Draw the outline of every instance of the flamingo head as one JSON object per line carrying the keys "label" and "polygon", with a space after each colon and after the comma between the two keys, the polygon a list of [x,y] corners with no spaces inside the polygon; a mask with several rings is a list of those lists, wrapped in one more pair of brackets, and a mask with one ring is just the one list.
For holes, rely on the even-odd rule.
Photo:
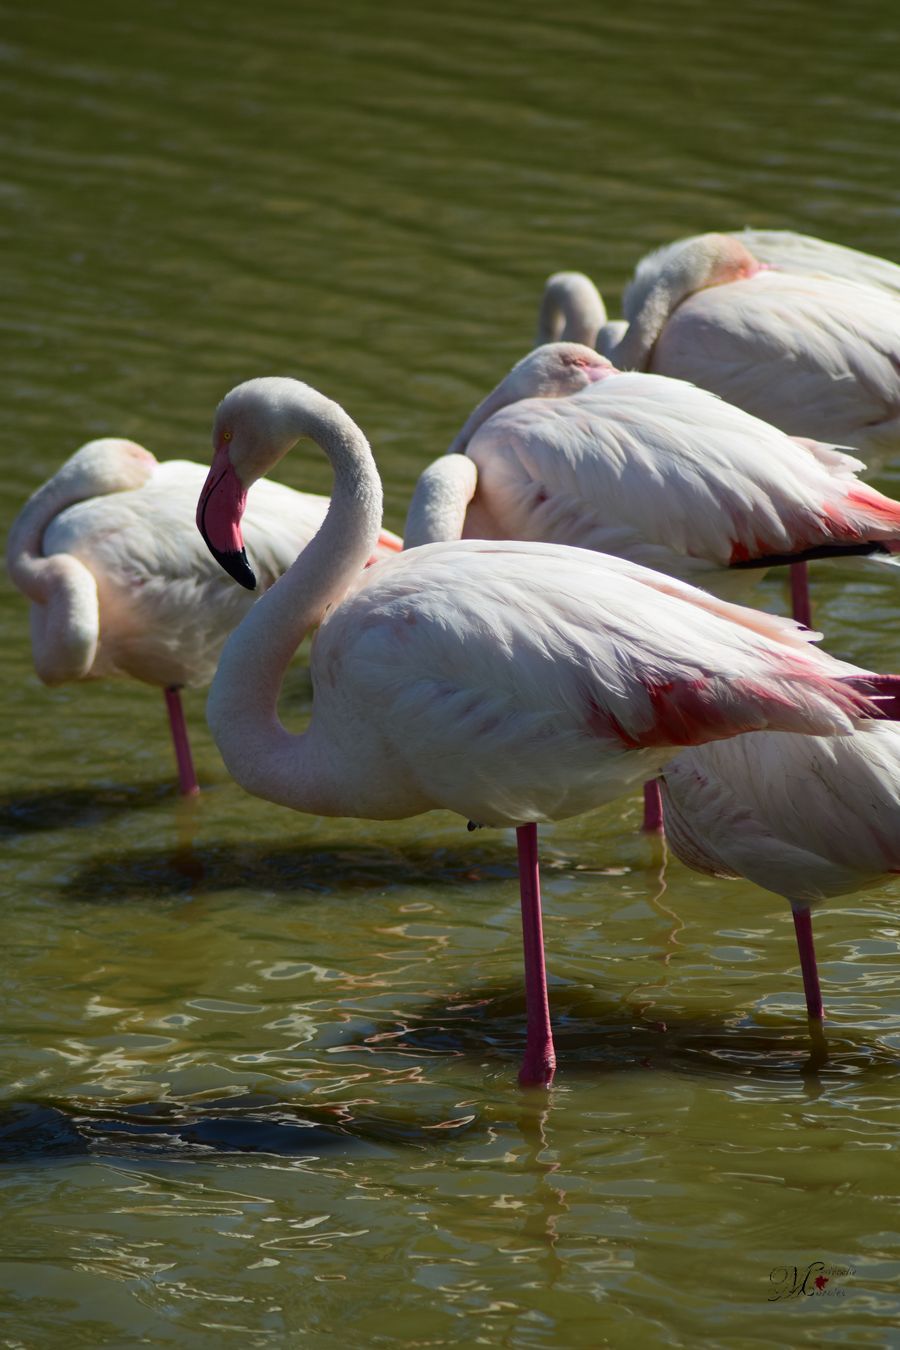
{"label": "flamingo head", "polygon": [[476,407],[451,445],[449,450],[464,452],[475,431],[496,411],[521,399],[566,397],[578,392],[594,382],[617,372],[610,361],[593,349],[578,343],[556,342],[539,346],[518,362],[494,390]]}
{"label": "flamingo head", "polygon": [[297,381],[279,377],[265,377],[248,381],[231,390],[220,403],[216,412],[213,431],[214,458],[198,502],[196,521],[201,534],[212,554],[226,572],[247,589],[256,589],[256,578],[247,556],[240,526],[250,486],[276,464],[298,439],[296,413],[290,403],[296,400]]}

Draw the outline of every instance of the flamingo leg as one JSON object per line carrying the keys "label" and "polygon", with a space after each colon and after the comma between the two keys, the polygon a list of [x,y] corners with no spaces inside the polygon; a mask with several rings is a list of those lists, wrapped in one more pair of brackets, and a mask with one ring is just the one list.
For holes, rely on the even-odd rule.
{"label": "flamingo leg", "polygon": [[811,914],[809,906],[792,905],[793,917],[800,959],[808,1015],[812,1025],[820,1028],[824,1018],[824,1009],[818,974],[812,933]]}
{"label": "flamingo leg", "polygon": [[804,560],[790,564],[791,605],[793,618],[807,628],[812,628],[812,618],[808,582],[808,565]]}
{"label": "flamingo leg", "polygon": [[664,834],[663,804],[658,780],[654,779],[645,783],[643,791],[644,797],[644,811],[642,827],[644,833]]}
{"label": "flamingo leg", "polygon": [[196,777],[179,689],[173,686],[165,688],[164,693],[178,771],[180,792],[187,797],[199,793],[199,785]]}
{"label": "flamingo leg", "polygon": [[517,826],[517,840],[525,968],[527,1026],[526,1049],[518,1080],[521,1086],[549,1086],[553,1080],[556,1064],[550,1019],[543,941],[536,824]]}

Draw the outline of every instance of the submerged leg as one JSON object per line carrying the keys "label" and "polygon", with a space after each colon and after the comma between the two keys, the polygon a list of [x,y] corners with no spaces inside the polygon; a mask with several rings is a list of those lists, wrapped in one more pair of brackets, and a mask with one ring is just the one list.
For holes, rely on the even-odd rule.
{"label": "submerged leg", "polygon": [[164,691],[179,777],[179,789],[183,795],[194,795],[200,791],[194,768],[181,699],[178,687],[168,687]]}
{"label": "submerged leg", "polygon": [[549,1086],[553,1079],[556,1065],[549,1010],[542,928],[536,824],[517,827],[517,841],[525,966],[527,1032],[525,1056],[519,1073],[519,1083],[524,1086]]}
{"label": "submerged leg", "polygon": [[808,905],[792,905],[793,917],[796,934],[808,1014],[811,1024],[821,1026],[824,1019],[824,1011],[813,941],[810,909]]}
{"label": "submerged leg", "polygon": [[664,829],[663,807],[660,788],[658,779],[645,782],[643,791],[644,797],[644,812],[642,828],[643,832],[662,834]]}
{"label": "submerged leg", "polygon": [[806,561],[801,561],[790,564],[791,605],[792,615],[795,620],[808,628],[812,628],[812,620],[808,581],[808,567]]}

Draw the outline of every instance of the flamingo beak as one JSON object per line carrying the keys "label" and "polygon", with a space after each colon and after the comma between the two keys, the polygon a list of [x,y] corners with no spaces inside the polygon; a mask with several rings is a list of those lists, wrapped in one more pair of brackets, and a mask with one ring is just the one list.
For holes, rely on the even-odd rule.
{"label": "flamingo beak", "polygon": [[212,555],[224,570],[241,585],[250,590],[256,589],[256,578],[248,560],[241,532],[241,520],[246,505],[247,491],[241,482],[229,458],[227,448],[223,445],[216,453],[198,502],[196,517],[197,526]]}

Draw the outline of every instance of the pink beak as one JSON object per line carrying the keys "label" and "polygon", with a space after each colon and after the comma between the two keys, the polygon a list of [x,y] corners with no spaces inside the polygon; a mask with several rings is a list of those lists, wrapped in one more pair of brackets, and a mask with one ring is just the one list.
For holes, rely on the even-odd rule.
{"label": "pink beak", "polygon": [[216,453],[198,502],[196,517],[197,526],[212,555],[228,574],[249,590],[256,589],[256,579],[248,560],[241,532],[241,519],[246,506],[247,493],[229,458],[227,448],[223,446]]}

